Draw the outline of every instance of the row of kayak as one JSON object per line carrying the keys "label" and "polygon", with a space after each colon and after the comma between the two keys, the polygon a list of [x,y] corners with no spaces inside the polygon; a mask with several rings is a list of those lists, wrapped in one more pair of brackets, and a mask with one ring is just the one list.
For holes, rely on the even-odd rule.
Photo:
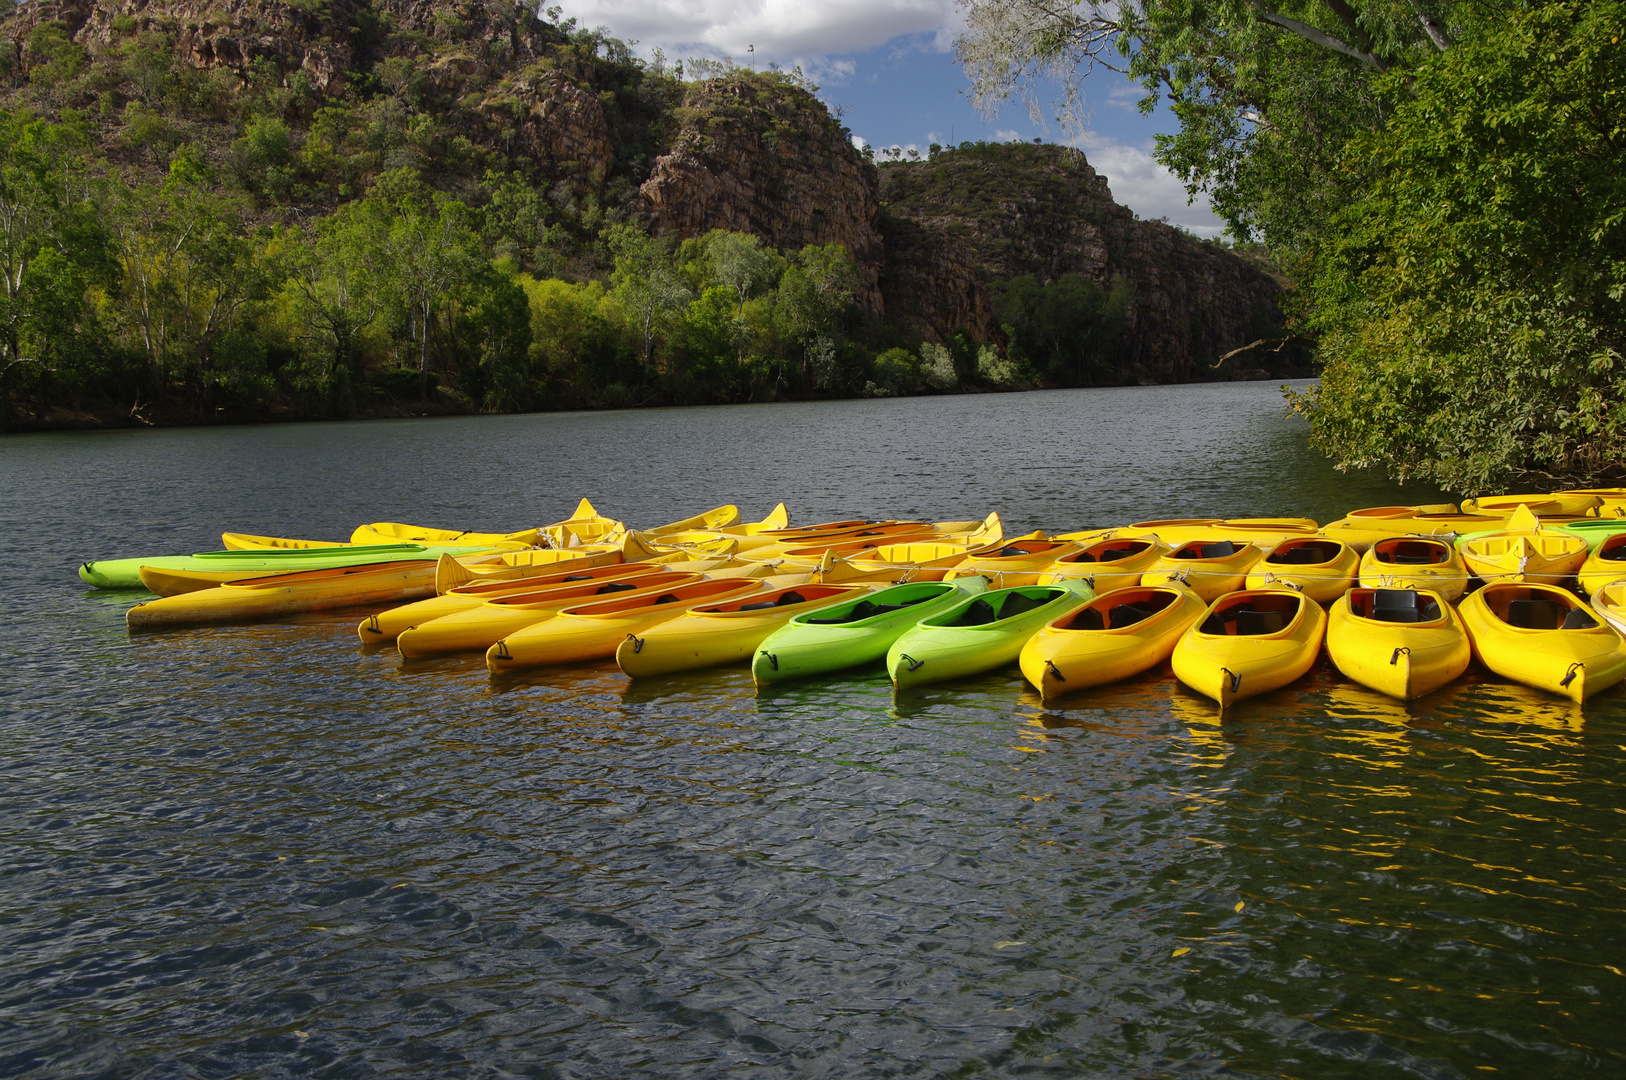
{"label": "row of kayak", "polygon": [[[224,534],[225,552],[86,563],[80,577],[102,587],[128,587],[132,578],[162,597],[128,610],[132,628],[227,622],[336,607],[395,605],[364,618],[357,633],[369,645],[393,644],[405,658],[481,649],[492,673],[611,657],[634,678],[747,661],[760,685],[882,662],[899,691],[1015,663],[1047,699],[1134,674],[1169,660],[1180,679],[1223,705],[1288,684],[1313,665],[1323,645],[1345,675],[1395,697],[1413,699],[1459,676],[1473,655],[1497,673],[1579,701],[1626,676],[1626,656],[1618,634],[1626,586],[1626,492],[1607,490],[1440,506],[1370,508],[1322,528],[1308,519],[1178,519],[1049,536],[1040,532],[1007,540],[997,515],[969,522],[844,521],[791,529],[783,506],[754,523],[730,505],[654,529],[634,530],[599,514],[586,499],[565,522],[511,533],[470,533],[386,523],[362,526],[347,543]],[[1593,609],[1557,584],[1577,575]],[[1453,606],[1479,580],[1489,584]]]}

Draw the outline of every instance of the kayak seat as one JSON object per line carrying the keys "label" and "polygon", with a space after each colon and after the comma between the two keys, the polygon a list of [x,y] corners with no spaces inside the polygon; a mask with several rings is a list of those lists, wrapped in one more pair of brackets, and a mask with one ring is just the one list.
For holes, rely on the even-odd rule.
{"label": "kayak seat", "polygon": [[1267,562],[1294,565],[1309,565],[1326,561],[1315,547],[1301,546],[1289,549],[1285,552],[1273,553],[1268,557]]}
{"label": "kayak seat", "polygon": [[1092,607],[1082,611],[1072,624],[1074,629],[1091,630],[1105,630],[1105,623],[1102,613],[1097,609]]}
{"label": "kayak seat", "polygon": [[1135,555],[1138,549],[1134,547],[1104,549],[1100,555],[1100,561],[1105,562],[1118,561]]}
{"label": "kayak seat", "polygon": [[674,594],[670,593],[666,593],[656,598],[653,602],[655,604],[664,604],[677,602],[680,598]]}
{"label": "kayak seat", "polygon": [[1576,629],[1590,629],[1598,626],[1597,622],[1584,608],[1574,608],[1567,614],[1560,628],[1567,630]]}
{"label": "kayak seat", "polygon": [[954,622],[945,624],[955,626],[977,626],[989,624],[997,620],[997,615],[994,608],[987,600],[979,598],[968,606]]}
{"label": "kayak seat", "polygon": [[806,602],[806,597],[796,591],[791,591],[783,594],[774,602],[774,606],[790,606]]}
{"label": "kayak seat", "polygon": [[1096,556],[1087,551],[1079,553],[1071,558],[1071,560],[1063,560],[1082,563],[1093,563],[1097,561]]}
{"label": "kayak seat", "polygon": [[891,606],[879,606],[866,599],[860,601],[847,611],[822,618],[808,617],[804,621],[811,624],[841,624],[863,620],[888,609]]}
{"label": "kayak seat", "polygon": [[1261,635],[1279,632],[1286,624],[1286,618],[1282,613],[1273,611],[1257,611],[1249,609],[1235,609],[1236,619],[1236,635],[1241,636]]}
{"label": "kayak seat", "polygon": [[1210,635],[1224,635],[1226,631],[1226,621],[1219,614],[1212,614],[1206,617],[1199,628],[1202,633]]}
{"label": "kayak seat", "polygon": [[1033,598],[1021,593],[1012,593],[1006,597],[1000,609],[1000,619],[1008,619],[1038,609],[1050,602],[1050,598]]}
{"label": "kayak seat", "polygon": [[588,580],[592,580],[592,575],[584,574],[575,574],[573,575],[568,575],[561,580],[564,582],[571,582]]}
{"label": "kayak seat", "polygon": [[1560,605],[1550,600],[1514,600],[1509,602],[1506,621],[1513,627],[1541,630],[1551,630],[1559,628]]}
{"label": "kayak seat", "polygon": [[1626,544],[1622,544],[1608,549],[1600,550],[1598,556],[1601,560],[1608,561],[1621,561],[1626,562]]}
{"label": "kayak seat", "polygon": [[594,595],[601,595],[618,592],[634,590],[638,587],[632,583],[624,582],[612,582],[604,585],[596,590]]}
{"label": "kayak seat", "polygon": [[1413,623],[1421,621],[1417,605],[1417,593],[1412,590],[1390,589],[1376,589],[1374,597],[1374,602],[1371,617],[1376,620],[1394,623]]}
{"label": "kayak seat", "polygon": [[1110,622],[1115,629],[1133,625],[1150,617],[1155,612],[1130,604],[1120,604],[1110,610]]}
{"label": "kayak seat", "polygon": [[1236,554],[1238,550],[1235,544],[1228,540],[1223,540],[1217,542],[1201,545],[1201,557],[1205,559],[1225,557]]}
{"label": "kayak seat", "polygon": [[1010,545],[1003,548],[997,553],[997,557],[1009,557],[1025,555],[1030,553],[1025,549],[1015,545]]}
{"label": "kayak seat", "polygon": [[778,606],[778,602],[773,600],[768,600],[754,603],[741,605],[737,610],[742,612],[769,609]]}
{"label": "kayak seat", "polygon": [[1388,561],[1400,565],[1428,565],[1437,561],[1427,554],[1396,554]]}

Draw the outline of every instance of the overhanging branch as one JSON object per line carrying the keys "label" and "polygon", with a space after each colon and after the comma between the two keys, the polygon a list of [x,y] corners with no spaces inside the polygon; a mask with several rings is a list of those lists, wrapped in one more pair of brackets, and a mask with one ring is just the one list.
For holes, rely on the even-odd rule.
{"label": "overhanging branch", "polygon": [[1265,21],[1288,31],[1326,49],[1349,56],[1378,71],[1386,70],[1389,64],[1371,52],[1360,49],[1309,25],[1262,8],[1259,16]]}

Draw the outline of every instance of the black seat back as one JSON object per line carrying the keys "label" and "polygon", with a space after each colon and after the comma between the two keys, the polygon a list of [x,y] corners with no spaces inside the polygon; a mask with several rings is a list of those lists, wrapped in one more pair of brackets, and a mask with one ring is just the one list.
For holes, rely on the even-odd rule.
{"label": "black seat back", "polygon": [[600,595],[632,590],[638,588],[635,584],[627,582],[612,582],[602,586],[595,591],[594,595]]}
{"label": "black seat back", "polygon": [[986,599],[980,598],[971,603],[956,619],[944,625],[963,626],[974,626],[985,625],[996,621],[997,616],[994,608]]}
{"label": "black seat back", "polygon": [[1263,635],[1277,632],[1285,627],[1287,619],[1282,613],[1274,611],[1258,611],[1250,609],[1236,609],[1236,635]]}
{"label": "black seat back", "polygon": [[1420,621],[1420,615],[1418,609],[1418,595],[1414,590],[1376,589],[1371,617],[1376,620],[1394,623],[1414,623]]}
{"label": "black seat back", "polygon": [[1082,611],[1072,624],[1073,628],[1085,630],[1105,630],[1105,622],[1102,614],[1098,609],[1091,607]]}
{"label": "black seat back", "polygon": [[896,610],[888,606],[879,606],[866,599],[860,601],[845,613],[839,612],[823,617],[808,617],[803,621],[813,624],[841,624],[860,621],[886,610]]}
{"label": "black seat back", "polygon": [[1238,549],[1231,540],[1222,540],[1217,542],[1202,544],[1200,557],[1206,559],[1224,557],[1236,554]]}
{"label": "black seat back", "polygon": [[1551,630],[1559,628],[1560,605],[1550,600],[1540,599],[1510,600],[1508,607],[1507,622],[1514,627],[1541,630]]}
{"label": "black seat back", "polygon": [[1046,596],[1036,598],[1017,592],[1006,596],[1001,606],[999,615],[1000,619],[1008,619],[1042,607],[1049,602],[1052,597]]}
{"label": "black seat back", "polygon": [[1114,629],[1133,625],[1150,617],[1154,612],[1148,609],[1131,604],[1121,604],[1112,608],[1110,612],[1110,621]]}

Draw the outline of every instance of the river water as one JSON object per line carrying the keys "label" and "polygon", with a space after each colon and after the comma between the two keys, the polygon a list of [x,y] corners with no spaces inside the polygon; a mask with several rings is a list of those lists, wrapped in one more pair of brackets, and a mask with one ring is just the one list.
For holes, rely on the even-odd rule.
{"label": "river water", "polygon": [[1328,666],[1226,717],[1162,672],[1043,707],[1013,669],[937,688],[896,708],[880,672],[757,695],[743,668],[631,686],[611,664],[550,671],[494,686],[477,655],[410,665],[358,646],[354,612],[249,626],[130,636],[121,613],[136,597],[88,594],[72,573],[82,559],[212,549],[221,530],[341,537],[366,520],[509,529],[566,517],[581,495],[641,526],[735,500],[754,518],[784,498],[796,524],[852,516],[970,519],[998,509],[1012,533],[1174,516],[1292,514],[1327,520],[1359,505],[1435,500],[1437,492],[1335,473],[1310,452],[1271,385],[1231,384],[726,408],[4,437],[0,442],[0,606],[0,1077],[1093,1077],[1619,1077],[1626,1069],[1626,694],[1606,694],[1581,711],[1478,672],[1410,707],[1356,689]]}

